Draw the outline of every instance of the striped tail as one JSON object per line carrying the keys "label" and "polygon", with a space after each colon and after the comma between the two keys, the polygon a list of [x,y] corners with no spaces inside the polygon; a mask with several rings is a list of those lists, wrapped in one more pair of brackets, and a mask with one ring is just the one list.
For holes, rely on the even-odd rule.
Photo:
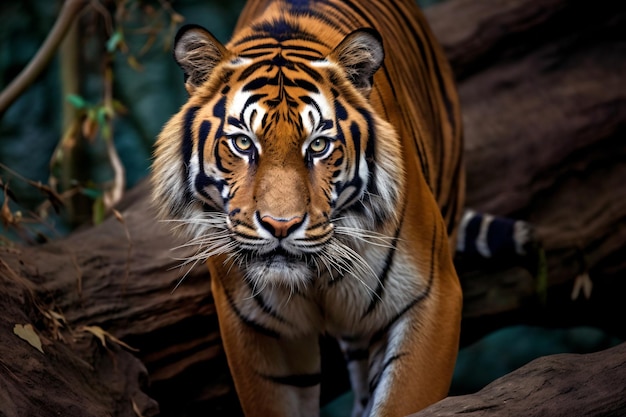
{"label": "striped tail", "polygon": [[513,256],[523,257],[529,254],[530,249],[536,242],[532,226],[525,221],[496,216],[490,214],[477,212],[467,208],[463,214],[458,233],[456,253],[464,257],[479,257],[489,259],[507,258]]}

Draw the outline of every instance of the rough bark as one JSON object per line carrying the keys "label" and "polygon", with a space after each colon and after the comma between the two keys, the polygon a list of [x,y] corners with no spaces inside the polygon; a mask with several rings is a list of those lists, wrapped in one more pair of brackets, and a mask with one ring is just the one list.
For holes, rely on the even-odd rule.
{"label": "rough bark", "polygon": [[[481,211],[530,221],[546,254],[549,292],[544,291],[545,283],[537,280],[536,267],[519,260],[505,267],[493,262],[462,269],[466,302],[464,329],[466,342],[503,324],[522,321],[544,325],[588,324],[601,327],[626,340],[626,329],[611,318],[623,314],[621,296],[626,288],[623,272],[626,268],[626,198],[626,151],[626,89],[626,39],[621,30],[626,22],[626,6],[613,2],[604,1],[592,4],[557,0],[537,1],[491,1],[453,0],[427,10],[427,15],[458,76],[466,141],[467,181],[467,206]],[[581,291],[574,301],[576,278],[581,282],[587,274],[594,286],[588,300]]]}
{"label": "rough bark", "polygon": [[[428,10],[428,16],[457,73],[465,123],[468,178],[468,206],[495,214],[526,219],[534,225],[547,259],[546,282],[537,281],[537,266],[527,259],[475,262],[460,269],[465,296],[464,344],[495,328],[521,321],[545,325],[594,324],[626,339],[626,331],[616,318],[624,317],[626,254],[626,146],[624,139],[626,115],[626,44],[623,34],[626,7],[615,2],[600,2],[591,6],[583,2],[514,0],[500,1],[451,0]],[[37,247],[18,246],[0,248],[0,278],[4,289],[0,297],[0,416],[41,415],[41,409],[67,416],[103,415],[122,416],[157,414],[157,405],[142,392],[157,400],[163,416],[212,415],[237,415],[238,410],[222,351],[206,270],[201,266],[192,267],[181,286],[175,287],[187,270],[176,267],[186,252],[169,250],[180,243],[171,237],[166,225],[156,222],[149,206],[146,182],[130,192],[118,208],[122,218],[111,217],[100,226],[79,231],[61,240]],[[589,410],[592,415],[616,415],[625,410],[622,391],[626,349],[623,345],[596,355],[547,357],[502,379],[474,396],[448,399],[420,415],[435,415],[451,408],[490,415],[514,414],[524,408],[524,415],[554,415],[553,410]],[[43,354],[13,333],[16,324],[32,324],[43,343]],[[594,284],[590,298],[570,299],[577,277],[588,274]],[[96,326],[140,350],[134,353],[108,338],[106,348],[84,326]],[[152,386],[145,387],[146,369]],[[603,393],[617,395],[605,402]]]}
{"label": "rough bark", "polygon": [[626,343],[603,351],[584,355],[568,354],[551,355],[537,359],[493,382],[475,394],[447,398],[410,417],[427,417],[431,416],[444,417],[458,416],[471,417],[508,416],[546,417],[573,416],[626,416]]}
{"label": "rough bark", "polygon": [[[176,259],[190,253],[171,249],[181,243],[173,239],[168,226],[156,221],[149,203],[147,183],[143,183],[129,194],[118,208],[122,215],[121,220],[113,216],[97,227],[77,232],[65,239],[40,247],[18,247],[0,250],[0,273],[9,288],[22,293],[26,284],[32,297],[30,320],[18,316],[6,317],[2,339],[11,341],[6,356],[0,356],[12,374],[21,367],[20,361],[9,360],[12,344],[26,344],[11,333],[14,325],[23,322],[38,324],[37,330],[55,345],[64,343],[53,340],[56,332],[71,342],[75,336],[85,326],[97,326],[140,351],[133,353],[148,370],[152,387],[150,394],[158,399],[163,415],[172,415],[176,402],[189,398],[198,403],[204,398],[211,401],[209,408],[220,408],[220,402],[230,400],[230,408],[235,403],[226,366],[222,350],[211,296],[208,272],[204,266],[196,266],[185,276],[188,268],[178,268],[182,261]],[[41,315],[39,310],[56,312],[64,317],[68,329],[58,329]],[[61,378],[68,369],[46,355],[46,364],[54,370],[51,381]],[[83,347],[70,343],[74,356],[83,357]],[[81,383],[67,388],[80,395],[85,388]],[[115,351],[106,353],[115,358],[128,353],[115,347]],[[177,284],[185,275],[184,283],[176,288]],[[210,381],[205,385],[197,385],[202,380]]]}

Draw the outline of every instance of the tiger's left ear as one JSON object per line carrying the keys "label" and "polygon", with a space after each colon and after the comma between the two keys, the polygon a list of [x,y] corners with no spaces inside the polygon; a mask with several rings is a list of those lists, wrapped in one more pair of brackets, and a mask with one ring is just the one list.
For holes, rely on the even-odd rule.
{"label": "tiger's left ear", "polygon": [[211,73],[218,64],[231,55],[228,51],[209,31],[198,25],[185,25],[179,29],[174,42],[174,58],[185,74],[185,87],[190,95],[203,83],[208,79]]}
{"label": "tiger's left ear", "polygon": [[352,83],[365,97],[368,97],[373,83],[373,76],[383,63],[384,53],[382,38],[378,32],[372,28],[362,28],[354,31],[347,35],[333,51],[329,57],[341,65]]}

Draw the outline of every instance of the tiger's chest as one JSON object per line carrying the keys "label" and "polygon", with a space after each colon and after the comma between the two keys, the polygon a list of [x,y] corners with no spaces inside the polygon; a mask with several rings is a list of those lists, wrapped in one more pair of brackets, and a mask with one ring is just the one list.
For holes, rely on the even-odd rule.
{"label": "tiger's chest", "polygon": [[[370,265],[368,269],[360,274],[346,273],[342,275],[325,273],[320,274],[307,288],[297,291],[284,287],[276,287],[257,290],[241,287],[234,301],[235,305],[249,320],[287,337],[295,337],[314,334],[329,334],[336,337],[367,337],[383,328],[401,312],[402,308],[427,289],[423,286],[424,280],[418,278],[419,273],[402,261],[402,254],[397,254],[395,263],[384,266]],[[365,259],[376,259],[375,253]]]}

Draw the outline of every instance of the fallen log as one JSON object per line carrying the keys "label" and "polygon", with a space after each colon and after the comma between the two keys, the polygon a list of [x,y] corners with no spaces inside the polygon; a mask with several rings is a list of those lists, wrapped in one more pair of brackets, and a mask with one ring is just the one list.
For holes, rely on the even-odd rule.
{"label": "fallen log", "polygon": [[[11,333],[13,325],[22,322],[36,324],[36,330],[54,346],[63,346],[67,341],[78,357],[95,355],[88,348],[72,343],[77,332],[86,327],[96,327],[122,340],[133,348],[137,364],[148,369],[152,385],[150,394],[159,400],[162,415],[169,415],[171,405],[174,410],[180,397],[170,395],[179,391],[184,398],[195,393],[211,402],[210,407],[220,407],[219,403],[227,399],[236,404],[220,342],[216,318],[211,296],[209,271],[202,265],[187,270],[179,267],[184,252],[171,251],[178,244],[165,225],[156,221],[149,202],[147,182],[128,194],[119,208],[120,218],[113,216],[97,227],[77,232],[64,239],[39,247],[0,248],[0,275],[19,292],[30,291],[32,304],[26,307],[32,311],[29,321],[17,315],[5,316],[8,321],[1,338],[10,342],[2,360],[19,368],[22,356],[14,357],[11,346],[24,343]],[[46,356],[48,366],[59,372],[58,379],[65,372],[72,372],[64,364]],[[113,352],[108,352],[116,363],[129,353],[119,347]],[[194,391],[198,373],[208,372],[207,383]],[[1,309],[8,311],[15,310],[15,300],[2,300]],[[83,383],[67,387],[80,397],[86,388]],[[61,317],[62,327],[46,319],[45,314]],[[145,379],[145,375],[135,381],[127,380],[136,384]],[[30,379],[26,376],[21,385],[28,383]],[[127,378],[138,376],[128,373]],[[183,284],[176,286],[184,278]]]}
{"label": "fallen log", "polygon": [[612,318],[623,314],[621,296],[626,288],[626,199],[619,197],[626,195],[626,143],[623,139],[626,126],[626,93],[625,89],[626,41],[620,33],[626,21],[626,6],[612,2],[600,2],[591,6],[580,2],[519,0],[506,2],[490,1],[452,0],[427,9],[427,15],[458,76],[466,143],[467,179],[467,207],[501,216],[524,219],[532,224],[545,255],[547,276],[536,275],[537,264],[498,265],[497,260],[476,265],[460,265],[466,300],[464,328],[466,342],[506,323],[518,322],[564,326],[582,324],[597,326],[626,340],[626,330]]}
{"label": "fallen log", "polygon": [[548,416],[552,417],[565,416],[626,416],[626,343],[603,351],[584,355],[570,354],[561,354],[542,357],[496,380],[475,394],[447,398],[409,417],[426,417],[430,416],[447,417],[457,416],[472,417],[507,416]]}

